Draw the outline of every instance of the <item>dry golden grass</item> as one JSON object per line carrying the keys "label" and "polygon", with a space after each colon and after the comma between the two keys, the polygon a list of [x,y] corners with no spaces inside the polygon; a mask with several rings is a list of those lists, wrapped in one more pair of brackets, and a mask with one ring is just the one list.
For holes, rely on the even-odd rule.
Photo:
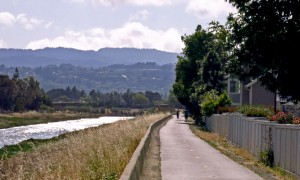
{"label": "dry golden grass", "polygon": [[27,125],[43,123],[52,122],[62,121],[67,120],[71,120],[83,118],[99,117],[101,115],[94,113],[77,112],[65,111],[58,111],[50,113],[44,112],[28,111],[30,112],[18,113],[0,114],[0,128],[7,128],[16,126],[20,126]]}
{"label": "dry golden grass", "polygon": [[13,113],[9,116],[15,117],[26,118],[36,118],[34,117],[41,118],[50,117],[50,116],[54,118],[58,118],[63,119],[61,118],[76,117],[82,115],[89,114],[87,113],[77,113],[69,111],[66,112],[62,111],[56,111],[52,113],[46,113],[34,111],[27,111],[29,112],[21,113]]}
{"label": "dry golden grass", "polygon": [[135,149],[146,132],[150,124],[168,115],[164,113],[159,113],[150,115],[137,117],[133,120],[123,121],[84,130],[74,134],[69,135],[65,138],[57,142],[39,146],[32,152],[19,154],[10,159],[0,161],[0,179],[39,179],[37,180],[44,179],[68,179],[72,180],[77,179],[118,179],[129,161]]}
{"label": "dry golden grass", "polygon": [[278,180],[276,179],[285,180],[292,180],[299,179],[299,177],[297,177],[292,174],[290,174],[279,168],[273,167],[275,168],[273,168],[266,166],[262,163],[253,155],[246,150],[238,147],[232,144],[225,138],[219,136],[218,134],[206,131],[206,130],[198,126],[192,125],[190,125],[190,128],[194,134],[208,143],[219,151],[238,163],[250,169],[265,179],[271,179]]}
{"label": "dry golden grass", "polygon": [[21,113],[17,113],[1,114],[0,112],[0,117],[10,117],[27,118],[45,118],[49,117],[54,118],[58,118],[60,119],[70,117],[76,117],[82,115],[87,115],[87,114],[91,115],[91,113],[82,113],[78,112],[64,111],[56,111],[51,113],[43,112],[32,111],[28,111],[28,112]]}

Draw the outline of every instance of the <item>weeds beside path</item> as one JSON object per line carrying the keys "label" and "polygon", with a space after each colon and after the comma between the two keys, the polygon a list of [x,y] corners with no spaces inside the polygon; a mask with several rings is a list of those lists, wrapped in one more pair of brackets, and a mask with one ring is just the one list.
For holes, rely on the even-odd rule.
{"label": "weeds beside path", "polygon": [[271,180],[275,179],[286,180],[293,180],[300,179],[300,178],[293,175],[284,171],[284,170],[277,168],[273,168],[265,166],[263,163],[259,162],[257,158],[253,155],[247,151],[241,148],[237,147],[232,144],[227,140],[226,139],[219,136],[215,133],[209,132],[203,127],[198,126],[190,124],[190,128],[194,134],[208,143],[219,151],[238,163],[241,164],[251,170],[265,179]]}

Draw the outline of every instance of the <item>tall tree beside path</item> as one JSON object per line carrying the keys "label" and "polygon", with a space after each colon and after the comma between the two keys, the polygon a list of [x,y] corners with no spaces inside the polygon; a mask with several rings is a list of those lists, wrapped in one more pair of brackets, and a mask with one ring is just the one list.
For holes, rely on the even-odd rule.
{"label": "tall tree beside path", "polygon": [[299,78],[299,54],[300,48],[299,44],[300,40],[300,0],[274,0],[270,1],[264,0],[226,0],[232,3],[238,9],[238,13],[229,15],[227,23],[231,33],[231,42],[234,46],[231,62],[228,65],[230,73],[236,74],[242,80],[250,80],[259,77],[263,85],[273,92],[277,92],[284,97],[288,97],[295,101],[300,101],[300,86],[295,84],[295,78]]}
{"label": "tall tree beside path", "polygon": [[198,116],[200,112],[200,107],[197,99],[191,99],[190,96],[191,94],[195,93],[194,83],[197,81],[198,75],[198,62],[203,59],[208,51],[207,45],[204,43],[212,40],[208,40],[212,37],[212,34],[208,34],[199,24],[196,29],[194,34],[190,35],[186,35],[182,36],[182,40],[186,46],[183,49],[183,56],[178,56],[178,61],[176,65],[176,77],[175,82],[173,85],[173,90],[179,101],[181,103],[187,108],[188,108],[193,115]]}
{"label": "tall tree beside path", "polygon": [[203,29],[199,24],[194,33],[190,35],[186,35],[182,36],[182,40],[186,46],[183,49],[183,56],[179,56],[176,66],[176,79],[173,85],[173,91],[180,103],[186,107],[195,118],[199,117],[201,114],[200,106],[201,96],[205,94],[205,92],[215,89],[220,93],[225,89],[224,81],[225,65],[228,58],[226,38],[228,33],[224,27],[217,22],[211,22],[208,29]]}

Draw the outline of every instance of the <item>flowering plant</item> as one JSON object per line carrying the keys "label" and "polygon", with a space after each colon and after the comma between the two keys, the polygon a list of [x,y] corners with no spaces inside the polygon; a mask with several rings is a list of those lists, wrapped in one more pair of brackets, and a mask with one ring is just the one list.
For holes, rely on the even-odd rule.
{"label": "flowering plant", "polygon": [[299,117],[295,117],[292,113],[290,113],[279,112],[274,115],[268,118],[272,121],[276,121],[281,124],[300,124],[300,119]]}
{"label": "flowering plant", "polygon": [[298,117],[294,117],[293,122],[293,124],[300,124],[300,118]]}

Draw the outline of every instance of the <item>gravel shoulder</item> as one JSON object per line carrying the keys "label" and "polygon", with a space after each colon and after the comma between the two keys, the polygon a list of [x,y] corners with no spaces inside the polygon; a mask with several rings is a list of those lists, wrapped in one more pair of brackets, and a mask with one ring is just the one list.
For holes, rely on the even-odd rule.
{"label": "gravel shoulder", "polygon": [[151,135],[150,141],[149,148],[146,154],[146,156],[144,162],[143,168],[140,179],[147,180],[160,180],[162,179],[161,174],[161,167],[160,148],[160,138],[159,133],[160,129],[170,120],[168,120],[166,121],[154,129]]}

